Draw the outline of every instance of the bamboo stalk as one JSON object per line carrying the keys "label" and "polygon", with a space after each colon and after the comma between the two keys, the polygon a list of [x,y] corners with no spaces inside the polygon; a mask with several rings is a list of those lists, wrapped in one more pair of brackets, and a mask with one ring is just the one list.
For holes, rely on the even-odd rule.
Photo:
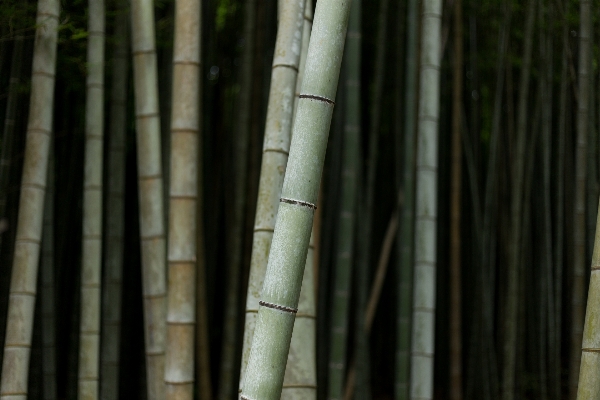
{"label": "bamboo stalk", "polygon": [[0,389],[0,399],[26,399],[35,300],[45,191],[47,179],[47,170],[52,132],[53,105],[56,63],[57,32],[60,4],[58,0],[39,0],[37,9],[36,27],[36,36],[34,44],[30,104],[25,151],[13,265],[9,297],[9,304]]}

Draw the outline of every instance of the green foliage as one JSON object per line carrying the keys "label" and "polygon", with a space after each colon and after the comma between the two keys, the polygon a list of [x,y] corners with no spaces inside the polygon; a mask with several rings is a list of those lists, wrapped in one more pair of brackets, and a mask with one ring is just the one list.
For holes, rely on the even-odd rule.
{"label": "green foliage", "polygon": [[217,32],[222,32],[226,24],[228,18],[232,17],[235,13],[237,9],[238,4],[230,0],[219,0],[219,2],[216,11],[216,15],[215,19]]}

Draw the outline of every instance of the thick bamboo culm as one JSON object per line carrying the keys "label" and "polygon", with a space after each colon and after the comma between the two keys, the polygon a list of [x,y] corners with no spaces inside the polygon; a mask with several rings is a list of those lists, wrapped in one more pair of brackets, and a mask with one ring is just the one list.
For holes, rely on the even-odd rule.
{"label": "thick bamboo culm", "polygon": [[102,304],[103,309],[102,318],[100,396],[104,399],[118,399],[119,379],[119,348],[121,332],[121,298],[124,248],[124,207],[126,136],[127,119],[126,98],[128,90],[129,42],[129,11],[124,1],[120,1],[115,20],[115,35],[116,39],[112,62],[112,71],[110,121],[108,136],[108,165],[106,218],[105,267]]}
{"label": "thick bamboo culm", "polygon": [[28,376],[37,282],[45,191],[47,179],[47,169],[52,132],[53,108],[56,62],[56,52],[60,4],[59,0],[39,0],[36,21],[36,33],[33,54],[30,103],[18,216],[15,249],[10,287],[7,323],[0,387],[0,399],[23,400],[27,399]]}
{"label": "thick bamboo culm", "polygon": [[351,2],[342,2],[331,0],[320,0],[316,7],[305,69],[305,74],[296,116],[288,166],[282,191],[266,274],[261,293],[260,306],[256,320],[256,326],[243,386],[241,399],[255,399],[278,400],[281,395],[285,369],[301,288],[322,170],[344,46]]}
{"label": "thick bamboo culm", "polygon": [[171,117],[170,194],[169,205],[168,275],[169,281],[167,308],[167,335],[165,361],[166,399],[177,400],[192,399],[194,391],[194,348],[196,307],[196,217],[198,188],[199,114],[200,0],[177,0],[175,4],[175,30],[173,60],[173,103]]}
{"label": "thick bamboo culm", "polygon": [[302,33],[304,25],[304,0],[284,1],[280,15],[276,41],[267,112],[256,214],[255,219],[250,271],[246,303],[244,333],[240,382],[240,389],[242,386],[249,357],[263,283],[279,204],[280,195],[287,164],[291,135],[294,98],[301,48]]}
{"label": "thick bamboo culm", "polygon": [[153,3],[145,0],[131,0],[132,47],[134,80],[138,174],[142,271],[142,286],[144,309],[145,343],[148,399],[153,400],[161,400],[165,398],[164,368],[165,362],[164,358],[166,330],[166,253],[164,200],[160,138],[160,123],[158,101],[158,86]]}
{"label": "thick bamboo culm", "polygon": [[89,0],[88,43],[86,93],[85,142],[82,247],[81,300],[79,356],[78,389],[78,398],[87,400],[97,399],[99,394],[100,312],[102,245],[103,183],[104,79],[105,9],[104,0]]}
{"label": "thick bamboo culm", "polygon": [[442,4],[441,0],[425,0],[423,4],[421,33],[420,88],[417,131],[416,180],[416,199],[413,307],[413,316],[411,346],[411,368],[410,393],[411,399],[433,399],[434,336],[435,310],[436,264],[437,196],[438,135],[440,64],[441,22]]}

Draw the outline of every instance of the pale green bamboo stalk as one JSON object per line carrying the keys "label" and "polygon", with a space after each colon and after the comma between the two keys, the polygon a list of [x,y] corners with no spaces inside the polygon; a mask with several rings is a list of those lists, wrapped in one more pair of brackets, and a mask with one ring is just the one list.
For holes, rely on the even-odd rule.
{"label": "pale green bamboo stalk", "polygon": [[120,2],[116,10],[114,35],[117,40],[113,51],[109,137],[107,204],[106,216],[105,269],[103,288],[103,312],[101,346],[101,366],[100,395],[102,399],[117,399],[118,395],[121,322],[121,301],[124,243],[124,197],[127,112],[126,102],[128,82],[129,48],[129,11],[124,2]]}
{"label": "pale green bamboo stalk", "polygon": [[243,386],[241,399],[278,400],[281,395],[284,374],[300,292],[321,175],[337,86],[349,15],[350,1],[321,0],[317,3],[305,69],[305,74],[296,117],[288,167],[282,191],[270,255],[262,291],[255,332]]}
{"label": "pale green bamboo stalk", "polygon": [[56,339],[55,310],[55,289],[54,236],[54,151],[51,146],[48,164],[47,191],[45,198],[44,209],[41,270],[42,321],[43,361],[43,396],[45,400],[55,400],[57,396],[56,387]]}
{"label": "pale green bamboo stalk", "polygon": [[437,201],[438,132],[441,48],[441,22],[442,4],[441,0],[424,0],[422,13],[419,106],[417,126],[416,184],[416,199],[413,310],[413,318],[411,344],[411,399],[433,399],[434,326],[435,318]]}
{"label": "pale green bamboo stalk", "polygon": [[304,0],[289,0],[284,2],[281,10],[274,55],[266,122],[256,215],[255,219],[250,271],[246,304],[245,321],[240,382],[240,390],[243,385],[245,373],[248,362],[262,287],[268,259],[284,176],[288,159],[296,81],[301,49],[303,23]]}
{"label": "pale green bamboo stalk", "polygon": [[200,37],[200,12],[201,2],[197,0],[176,0],[175,5],[175,28],[173,58],[173,99],[171,115],[170,182],[168,260],[169,285],[167,306],[167,334],[165,362],[166,399],[192,399],[194,392],[194,346],[196,315],[196,217],[198,190],[199,134],[199,119]]}
{"label": "pale green bamboo stalk", "polygon": [[[314,272],[315,226],[313,225],[305,266],[297,313],[292,335],[283,384],[281,399],[286,400],[314,400],[317,396],[316,343],[316,305]],[[302,47],[299,64],[299,71],[296,84],[296,95],[294,105],[294,116],[297,109],[303,78],[312,26],[312,0],[305,0]]]}
{"label": "pale green bamboo stalk", "polygon": [[406,20],[406,53],[404,111],[404,148],[402,186],[404,205],[401,212],[400,228],[398,234],[398,271],[397,328],[397,341],[395,359],[395,396],[397,400],[405,400],[409,399],[410,377],[410,347],[412,298],[414,238],[415,182],[415,146],[416,106],[418,83],[417,73],[418,61],[418,0],[408,0]]}
{"label": "pale green bamboo stalk", "polygon": [[586,176],[586,150],[589,125],[589,85],[591,18],[591,6],[589,0],[580,0],[579,58],[578,66],[577,137],[577,142],[575,160],[575,187],[573,239],[574,248],[573,263],[573,288],[571,300],[571,338],[569,378],[569,399],[575,399],[577,395],[577,388],[579,377],[579,369],[581,361],[581,352],[584,316],[585,282],[585,233],[586,229],[585,220]]}
{"label": "pale green bamboo stalk", "polygon": [[9,300],[7,323],[0,387],[0,399],[23,400],[27,398],[28,375],[39,259],[45,189],[47,180],[47,170],[51,139],[56,62],[57,33],[60,4],[58,0],[40,0],[37,7],[36,32],[33,54],[30,103],[17,227]]}
{"label": "pale green bamboo stalk", "polygon": [[597,217],[595,240],[591,266],[591,272],[582,344],[581,357],[581,361],[577,394],[577,400],[595,400],[600,398],[600,377],[598,373],[600,366],[600,331],[596,325],[597,322],[600,317],[600,211]]}
{"label": "pale green bamboo stalk", "polygon": [[105,6],[104,0],[89,0],[88,41],[87,61],[88,71],[86,83],[85,152],[84,165],[82,251],[80,334],[79,346],[78,399],[98,399],[99,391],[100,307],[102,247],[102,226],[103,202],[102,197],[103,183],[104,89]]}
{"label": "pale green bamboo stalk", "polygon": [[164,359],[166,328],[166,254],[164,219],[164,194],[163,190],[160,127],[158,100],[157,67],[154,24],[154,14],[153,3],[148,0],[131,0],[133,69],[134,73],[135,104],[140,220],[142,271],[142,288],[144,300],[144,313],[147,385],[149,400],[161,400],[165,398],[164,368]]}

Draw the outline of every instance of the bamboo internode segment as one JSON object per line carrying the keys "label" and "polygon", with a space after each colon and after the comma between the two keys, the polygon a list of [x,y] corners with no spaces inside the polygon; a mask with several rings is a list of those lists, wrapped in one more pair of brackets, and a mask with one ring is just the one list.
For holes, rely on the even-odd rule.
{"label": "bamboo internode segment", "polygon": [[52,124],[56,61],[57,32],[60,4],[58,0],[39,0],[36,21],[36,35],[34,44],[30,102],[28,122],[17,227],[15,248],[10,289],[7,323],[0,389],[0,399],[26,399],[35,301],[42,228],[43,211]]}
{"label": "bamboo internode segment", "polygon": [[140,215],[141,254],[142,264],[142,288],[143,294],[148,398],[152,400],[161,400],[165,398],[164,370],[164,358],[166,330],[166,248],[164,222],[165,217],[164,210],[160,130],[158,95],[157,64],[155,46],[154,17],[153,3],[142,0],[131,0],[133,70],[134,76],[137,154]]}
{"label": "bamboo internode segment", "polygon": [[[244,385],[246,369],[248,363],[261,291],[266,270],[276,218],[280,204],[281,190],[287,165],[293,119],[296,85],[302,45],[302,34],[304,26],[304,12],[305,0],[293,0],[280,3],[283,7],[279,14],[279,23],[275,47],[267,112],[258,194],[247,296],[240,380],[240,389]],[[292,65],[297,68],[286,68],[281,65]],[[282,151],[266,151],[269,149],[278,149]]]}

